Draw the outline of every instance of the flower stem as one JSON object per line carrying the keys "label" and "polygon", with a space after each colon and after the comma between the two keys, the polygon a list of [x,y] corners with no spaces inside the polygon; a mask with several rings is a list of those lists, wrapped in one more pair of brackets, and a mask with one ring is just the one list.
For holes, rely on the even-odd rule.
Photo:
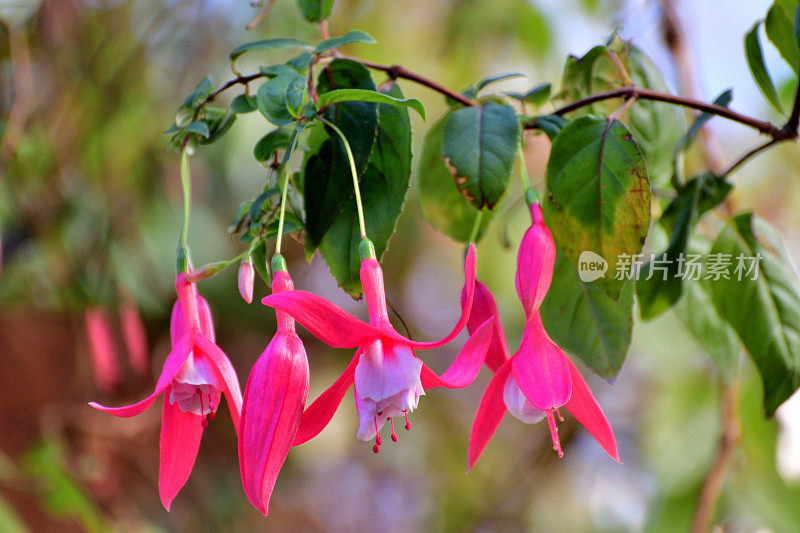
{"label": "flower stem", "polygon": [[281,172],[284,177],[282,187],[281,200],[278,225],[278,231],[276,239],[276,245],[275,254],[280,256],[281,250],[282,240],[288,191],[289,169],[290,162],[296,148],[299,137],[300,129],[296,128],[294,132],[289,151],[285,155],[280,172],[276,178],[276,182],[280,183]]}
{"label": "flower stem", "polygon": [[483,209],[480,209],[474,220],[472,229],[470,234],[469,241],[475,243],[480,229],[484,211]]}
{"label": "flower stem", "polygon": [[523,190],[523,196],[528,206],[539,202],[538,196],[535,190],[531,187],[528,173],[525,161],[524,153],[522,145],[518,149],[518,155],[520,167],[520,177]]}
{"label": "flower stem", "polygon": [[185,143],[181,150],[180,175],[182,187],[183,201],[183,223],[179,241],[177,263],[177,268],[179,272],[184,272],[188,270],[188,230],[190,214],[191,198],[191,182],[188,150]]}
{"label": "flower stem", "polygon": [[343,142],[345,147],[352,175],[355,198],[359,221],[360,231],[360,235],[362,239],[366,239],[366,232],[363,209],[360,193],[358,178],[354,158],[349,144],[344,134],[336,125],[321,117],[318,118],[336,132]]}
{"label": "flower stem", "polygon": [[530,184],[529,177],[525,160],[523,147],[521,142],[518,148],[518,157],[519,161],[520,177],[523,189],[523,193],[531,188]]}

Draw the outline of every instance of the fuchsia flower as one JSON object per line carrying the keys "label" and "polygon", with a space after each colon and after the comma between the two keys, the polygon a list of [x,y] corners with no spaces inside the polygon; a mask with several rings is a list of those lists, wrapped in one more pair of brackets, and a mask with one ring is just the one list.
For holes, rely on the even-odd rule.
{"label": "fuchsia flower", "polygon": [[173,347],[167,358],[153,393],[142,401],[125,407],[111,408],[91,402],[92,407],[120,417],[130,417],[140,414],[154,403],[159,394],[164,393],[160,451],[159,494],[164,507],[169,510],[172,501],[189,477],[196,458],[203,430],[207,425],[207,419],[213,419],[219,406],[222,392],[226,397],[234,426],[238,434],[242,398],[236,373],[226,355],[214,342],[214,330],[207,302],[198,295],[195,285],[187,281],[185,273],[180,273],[176,280],[177,301],[172,312],[170,333]]}
{"label": "fuchsia flower", "polygon": [[99,306],[86,309],[84,314],[85,326],[90,349],[94,380],[97,387],[105,393],[110,393],[119,384],[120,380],[117,356],[110,320],[105,310]]}
{"label": "fuchsia flower", "polygon": [[[252,504],[264,514],[268,514],[269,500],[277,477],[291,447],[299,426],[309,387],[309,368],[305,350],[295,331],[294,320],[283,311],[277,311],[277,332],[252,369],[245,390],[241,418],[239,445],[239,458],[242,481],[246,495]],[[272,284],[273,293],[293,290],[293,282],[286,271],[275,269]]]}
{"label": "fuchsia flower", "polygon": [[[526,323],[519,350],[509,359],[499,319],[495,320],[493,340],[486,363],[496,372],[481,400],[471,432],[468,453],[468,466],[472,468],[493,435],[506,411],[526,423],[534,423],[546,418],[555,450],[562,456],[555,416],[562,420],[558,409],[563,406],[590,432],[612,458],[619,462],[617,447],[611,427],[576,367],[547,334],[542,323],[539,308],[551,283],[556,251],[552,235],[544,223],[541,208],[536,202],[531,205],[532,224],[524,236],[519,249],[516,279],[517,292],[525,311]],[[473,311],[478,321],[487,316],[497,316],[497,308],[491,293],[479,282]]]}
{"label": "fuchsia flower", "polygon": [[358,349],[342,375],[307,408],[303,414],[294,444],[299,445],[316,436],[329,422],[350,386],[354,383],[354,396],[359,419],[357,438],[366,441],[376,438],[373,451],[378,452],[381,441],[379,431],[387,420],[392,424],[392,440],[396,441],[393,418],[403,416],[409,430],[408,413],[416,408],[425,390],[436,387],[461,388],[472,382],[480,370],[490,339],[492,316],[477,329],[448,369],[440,378],[414,355],[414,349],[428,349],[444,345],[456,337],[466,324],[472,302],[475,277],[475,248],[470,244],[465,261],[465,307],[460,319],[451,333],[438,342],[415,342],[395,332],[388,318],[382,272],[369,241],[364,240],[361,247],[362,259],[360,274],[369,313],[369,324],[357,319],[323,298],[305,291],[287,291],[265,297],[261,302],[290,314],[314,335],[333,347]]}
{"label": "fuchsia flower", "polygon": [[148,348],[147,334],[138,308],[133,300],[125,298],[120,306],[119,311],[122,326],[123,336],[127,350],[129,363],[136,373],[144,377],[148,374],[150,367]]}

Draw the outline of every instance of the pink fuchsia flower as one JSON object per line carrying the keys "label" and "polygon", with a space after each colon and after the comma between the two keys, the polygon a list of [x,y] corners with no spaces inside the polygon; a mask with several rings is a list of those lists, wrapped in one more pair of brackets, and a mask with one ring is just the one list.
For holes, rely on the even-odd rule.
{"label": "pink fuchsia flower", "polygon": [[[277,332],[252,369],[245,389],[238,448],[241,477],[245,492],[250,502],[266,516],[268,513],[269,500],[278,475],[291,447],[299,426],[309,387],[309,368],[305,350],[295,331],[295,321],[280,309],[277,313]],[[293,290],[293,284],[287,271],[274,268],[272,287],[273,293]]]}
{"label": "pink fuchsia flower", "polygon": [[392,440],[396,441],[393,418],[403,416],[409,430],[408,413],[417,408],[420,396],[428,389],[436,387],[462,388],[474,380],[482,365],[490,338],[492,318],[480,327],[465,345],[453,363],[442,376],[438,376],[415,356],[414,350],[439,347],[453,340],[465,326],[472,303],[475,274],[475,248],[470,244],[465,262],[466,307],[452,332],[443,339],[433,342],[415,342],[397,333],[389,322],[381,267],[375,258],[371,243],[366,240],[361,243],[362,261],[360,275],[369,314],[369,323],[358,320],[323,298],[305,291],[288,291],[263,298],[263,303],[289,313],[315,336],[333,347],[358,349],[342,375],[307,408],[303,414],[294,445],[302,444],[317,435],[329,422],[350,386],[354,383],[354,396],[359,419],[357,438],[366,441],[376,439],[372,450],[377,453],[382,441],[378,433],[387,420],[392,424]]}
{"label": "pink fuchsia flower", "polygon": [[159,492],[164,507],[169,510],[172,501],[188,479],[195,461],[203,430],[207,425],[207,419],[213,419],[220,404],[221,394],[225,394],[235,429],[238,433],[242,399],[238,379],[229,359],[215,343],[214,331],[208,304],[197,292],[195,285],[187,281],[185,273],[180,273],[176,280],[177,301],[172,312],[170,332],[173,347],[167,358],[153,393],[136,404],[115,408],[102,406],[94,402],[90,403],[92,407],[119,417],[131,417],[140,414],[154,403],[159,394],[164,393],[160,443]]}
{"label": "pink fuchsia flower", "polygon": [[120,382],[117,354],[109,318],[105,310],[101,307],[86,308],[84,315],[85,326],[90,350],[94,380],[97,387],[105,393],[110,393]]}
{"label": "pink fuchsia flower", "polygon": [[[519,350],[509,359],[504,341],[493,341],[490,352],[501,353],[499,357],[503,362],[495,370],[495,375],[484,393],[477,412],[470,437],[468,456],[469,469],[473,467],[499,425],[506,410],[524,423],[534,423],[546,418],[555,450],[562,456],[555,416],[562,420],[559,408],[564,407],[589,431],[612,458],[619,462],[617,446],[611,427],[577,368],[547,334],[542,323],[539,308],[551,283],[555,257],[555,244],[548,228],[544,223],[541,208],[536,202],[531,207],[532,223],[522,240],[518,255],[516,289],[526,314],[526,322]],[[502,334],[494,300],[490,292],[482,289],[482,313],[496,316],[495,329]]]}

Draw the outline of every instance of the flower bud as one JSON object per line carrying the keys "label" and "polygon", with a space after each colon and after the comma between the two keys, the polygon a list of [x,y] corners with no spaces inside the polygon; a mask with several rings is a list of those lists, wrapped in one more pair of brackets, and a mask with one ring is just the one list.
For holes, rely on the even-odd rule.
{"label": "flower bud", "polygon": [[249,304],[251,303],[253,298],[254,278],[254,269],[251,260],[248,258],[241,262],[238,274],[238,287],[241,297]]}

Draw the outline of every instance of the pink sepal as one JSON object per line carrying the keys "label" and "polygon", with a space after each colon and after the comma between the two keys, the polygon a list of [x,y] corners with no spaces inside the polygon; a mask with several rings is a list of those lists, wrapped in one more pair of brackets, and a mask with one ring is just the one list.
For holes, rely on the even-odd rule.
{"label": "pink sepal", "polygon": [[[478,327],[491,317],[495,318],[492,337],[486,356],[486,365],[494,372],[509,358],[506,339],[495,300],[490,290],[480,281],[476,279],[474,297],[471,311],[467,325],[468,330],[472,335]],[[462,309],[466,302],[466,288],[463,288],[461,297]]]}
{"label": "pink sepal", "polygon": [[215,368],[218,372],[224,384],[224,393],[226,398],[233,423],[235,429],[238,435],[240,423],[240,416],[242,404],[242,399],[241,390],[237,375],[229,359],[218,346],[201,334],[196,336],[196,347],[211,359]]}
{"label": "pink sepal", "polygon": [[309,370],[305,349],[297,335],[292,332],[276,335],[254,365],[245,389],[238,449],[242,484],[249,500],[263,515],[268,515],[269,501],[274,485],[297,432],[305,404],[309,383]]}
{"label": "pink sepal", "polygon": [[507,362],[500,366],[487,387],[481,399],[471,431],[468,450],[468,471],[473,467],[485,449],[500,423],[507,409],[503,399],[503,391],[506,380],[511,370],[511,361]]}
{"label": "pink sepal", "polygon": [[186,360],[192,348],[191,338],[185,334],[169,354],[166,360],[161,374],[158,380],[154,391],[151,395],[137,403],[128,406],[118,407],[106,407],[92,401],[88,404],[94,408],[119,417],[130,417],[135,416],[143,412],[153,404],[159,394],[166,389],[172,380],[179,371]]}
{"label": "pink sepal", "polygon": [[510,359],[516,382],[529,402],[535,407],[543,411],[548,411],[563,405],[569,400],[571,392],[571,381],[569,373],[568,360],[560,348],[551,341],[544,330],[538,310],[536,310],[531,318],[526,324],[520,348],[515,355]]}
{"label": "pink sepal", "polygon": [[261,300],[263,304],[285,312],[292,316],[311,333],[325,343],[333,347],[344,348],[353,348],[365,343],[369,339],[381,336],[384,332],[380,329],[370,325],[350,315],[334,304],[317,295],[306,291],[292,290],[269,295]]}
{"label": "pink sepal", "polygon": [[409,344],[412,348],[419,349],[429,349],[439,347],[450,342],[463,330],[467,323],[470,315],[475,291],[476,255],[474,243],[470,243],[465,257],[464,268],[465,281],[463,290],[464,294],[462,308],[462,313],[458,321],[453,329],[447,336],[440,340],[429,342],[424,342],[414,341],[406,338],[392,330],[385,333],[388,336],[396,340]]}
{"label": "pink sepal", "polygon": [[421,383],[425,390],[438,387],[444,387],[453,389],[465,387],[472,383],[477,376],[482,366],[486,356],[486,352],[490,344],[494,327],[494,318],[489,318],[472,334],[451,365],[441,376],[438,376],[424,364],[421,373]]}
{"label": "pink sepal", "polygon": [[171,387],[166,389],[163,401],[162,421],[160,441],[159,474],[159,492],[162,503],[168,512],[174,498],[187,481],[196,459],[203,430],[202,421],[204,417],[188,412],[181,411],[178,406],[169,403]]}
{"label": "pink sepal", "polygon": [[297,433],[291,446],[298,446],[313,438],[321,432],[331,420],[347,391],[354,382],[355,369],[361,354],[359,349],[341,376],[312,403],[303,413]]}
{"label": "pink sepal", "polygon": [[566,409],[581,423],[615,461],[620,462],[617,445],[612,428],[580,373],[572,361],[567,358],[567,362],[572,383],[572,392],[570,400],[565,405]]}

